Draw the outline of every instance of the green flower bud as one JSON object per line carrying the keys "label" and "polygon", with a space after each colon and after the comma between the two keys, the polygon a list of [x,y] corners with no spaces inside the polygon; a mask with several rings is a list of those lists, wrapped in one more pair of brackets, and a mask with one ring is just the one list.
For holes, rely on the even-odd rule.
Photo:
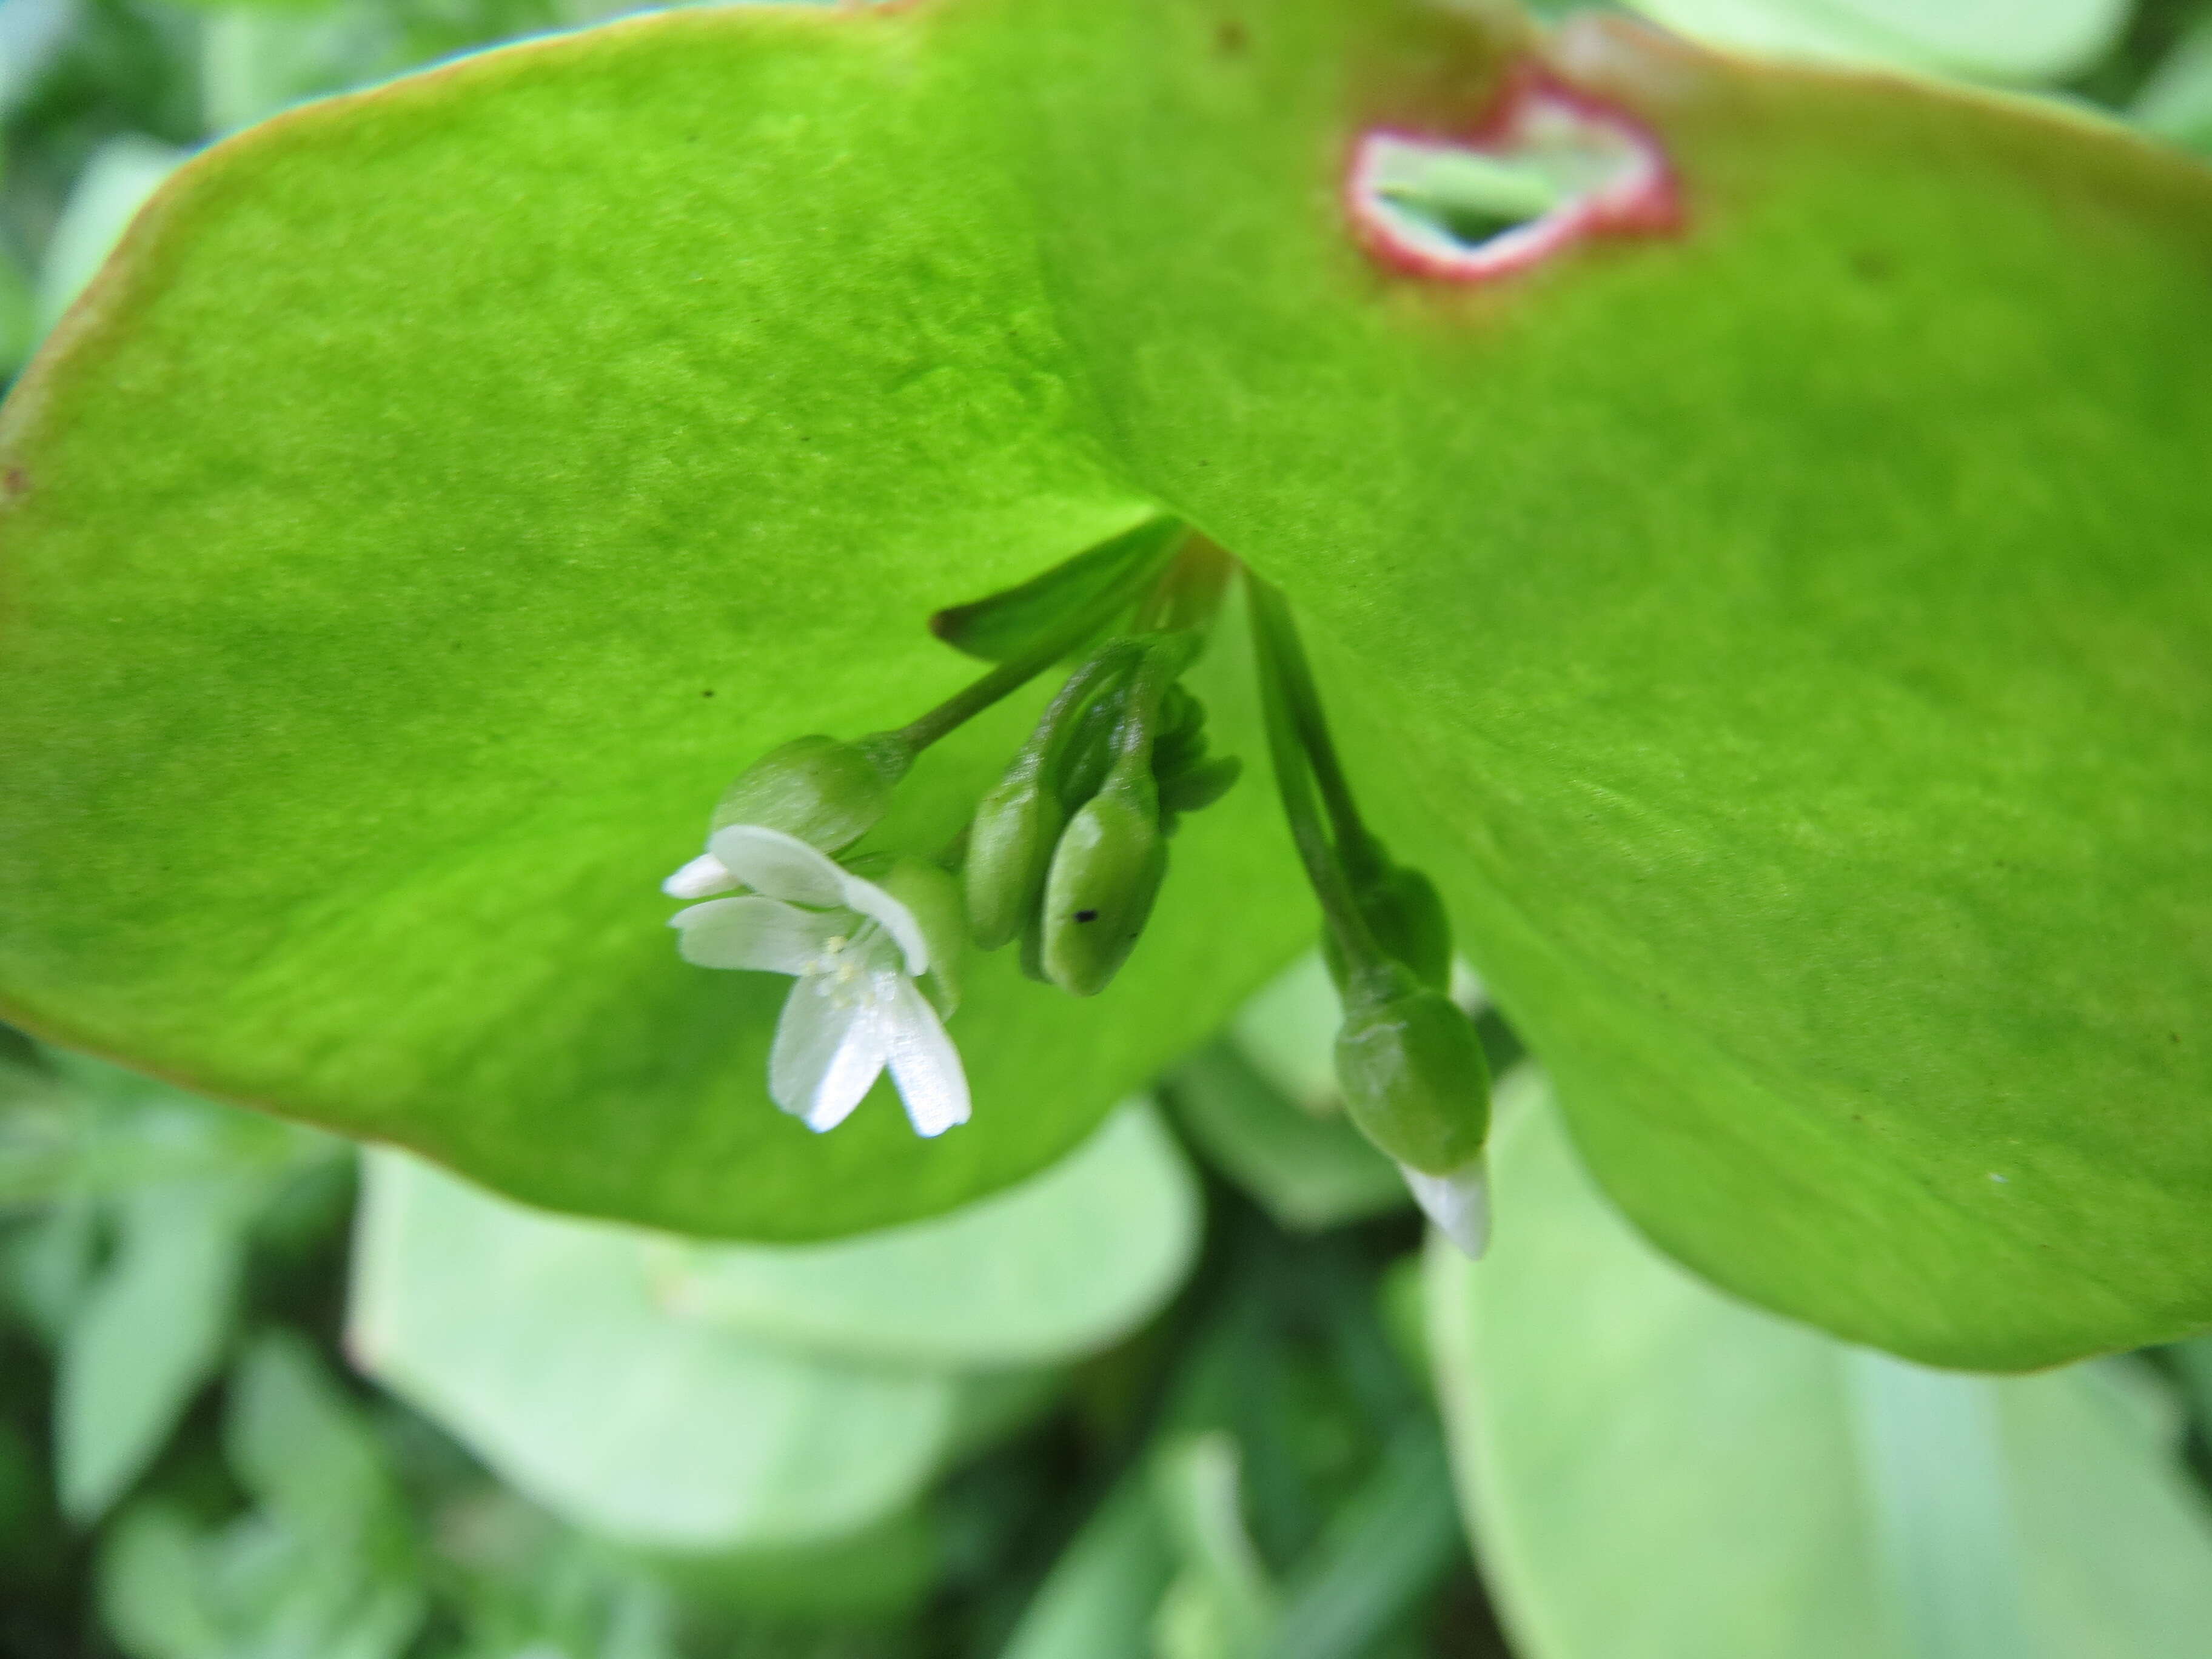
{"label": "green flower bud", "polygon": [[1416,1171],[1438,1176],[1462,1170],[1482,1152],[1489,1121],[1489,1075],[1481,1042],[1471,1019],[1443,993],[1419,983],[1407,969],[1395,965],[1362,973],[1347,994],[1345,1020],[1335,1045],[1335,1064],[1347,1114],[1372,1143],[1400,1164]]}
{"label": "green flower bud", "polygon": [[[1386,863],[1365,880],[1353,877],[1353,898],[1377,944],[1388,955],[1410,969],[1417,981],[1440,992],[1449,989],[1452,951],[1449,923],[1436,887],[1423,872],[1410,866]],[[1325,931],[1322,941],[1323,959],[1341,991],[1347,981],[1347,967],[1334,931]]]}
{"label": "green flower bud", "polygon": [[827,854],[851,846],[881,820],[888,809],[891,793],[915,758],[910,744],[889,732],[849,743],[819,735],[801,737],[778,747],[745,769],[724,794],[714,811],[710,828],[716,830],[738,823],[758,825],[787,833]]}
{"label": "green flower bud", "polygon": [[1148,772],[1118,772],[1073,816],[1056,848],[1047,879],[1042,916],[1041,952],[1043,967],[1053,981],[1073,995],[1091,995],[1103,989],[1126,960],[1145,926],[1166,869],[1166,848],[1158,829],[1158,803]]}
{"label": "green flower bud", "polygon": [[928,968],[916,982],[942,1017],[949,1019],[957,1008],[961,989],[961,968],[969,938],[969,925],[959,880],[936,863],[910,855],[899,855],[877,880],[878,885],[907,908],[921,933],[927,949]]}
{"label": "green flower bud", "polygon": [[1116,735],[1124,716],[1128,688],[1125,683],[1109,685],[1084,708],[1070,732],[1054,773],[1054,785],[1059,799],[1068,811],[1074,811],[1102,789],[1116,758]]}
{"label": "green flower bud", "polygon": [[1043,786],[1036,769],[1017,767],[980,801],[969,831],[964,875],[967,907],[976,944],[985,950],[994,950],[1018,936],[1036,907],[1066,817],[1054,793]]}

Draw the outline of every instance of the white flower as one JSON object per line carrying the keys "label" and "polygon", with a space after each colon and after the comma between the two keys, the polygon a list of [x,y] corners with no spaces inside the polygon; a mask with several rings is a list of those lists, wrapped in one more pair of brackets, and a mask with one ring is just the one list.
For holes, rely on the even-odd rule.
{"label": "white flower", "polygon": [[927,1138],[968,1120],[970,1096],[958,1054],[935,1010],[914,981],[930,969],[928,944],[911,910],[885,890],[843,869],[822,853],[787,833],[740,823],[714,832],[707,854],[679,869],[663,886],[673,896],[695,897],[741,885],[751,892],[692,905],[673,916],[684,959],[704,967],[782,972],[798,979],[781,1017],[771,1050],[769,1092],[779,1106],[821,1133],[847,1118],[888,1065],[915,1131]]}
{"label": "white flower", "polygon": [[1401,1174],[1413,1196],[1435,1225],[1470,1259],[1480,1259],[1487,1245],[1490,1228],[1490,1207],[1485,1160],[1480,1157],[1460,1168],[1443,1174],[1430,1174],[1401,1164]]}

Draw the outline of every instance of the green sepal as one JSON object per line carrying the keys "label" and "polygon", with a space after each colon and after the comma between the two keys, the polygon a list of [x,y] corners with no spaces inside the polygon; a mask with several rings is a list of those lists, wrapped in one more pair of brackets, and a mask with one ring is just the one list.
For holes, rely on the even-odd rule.
{"label": "green sepal", "polygon": [[[1352,877],[1353,896],[1361,915],[1382,950],[1411,971],[1418,982],[1442,993],[1449,986],[1452,946],[1449,922],[1437,888],[1421,871],[1384,860],[1370,873],[1355,872]],[[1332,978],[1342,991],[1347,980],[1347,966],[1334,933],[1325,931],[1321,948]]]}
{"label": "green sepal", "polygon": [[1066,820],[1066,811],[1054,792],[1046,787],[1036,768],[1010,774],[982,797],[971,824],[963,876],[969,918],[975,941],[982,950],[995,950],[1018,937],[1033,915]]}
{"label": "green sepal", "polygon": [[878,823],[889,809],[892,790],[915,759],[913,746],[892,732],[848,742],[817,734],[795,738],[770,751],[740,774],[715,806],[709,828],[714,831],[735,823],[756,824],[784,831],[829,854],[851,845]]}
{"label": "green sepal", "polygon": [[1160,518],[1146,521],[1049,569],[1029,581],[969,603],[941,610],[931,617],[929,627],[938,638],[971,656],[991,661],[1006,661],[1019,656],[1120,585],[1138,577],[1141,568],[1158,565],[1187,529],[1177,519]]}
{"label": "green sepal", "polygon": [[1073,995],[1090,996],[1103,989],[1127,960],[1148,919],[1164,874],[1168,854],[1158,828],[1158,797],[1147,769],[1118,769],[1104,787],[1074,814],[1059,841],[1048,873],[1041,921],[1040,952],[1042,967],[1052,981]]}
{"label": "green sepal", "polygon": [[1462,1169],[1481,1154],[1489,1123],[1489,1072],[1474,1022],[1444,994],[1417,982],[1405,967],[1393,963],[1362,973],[1346,990],[1345,1020],[1336,1042],[1335,1060],[1348,1116],[1377,1147],[1401,1164],[1428,1174],[1447,1174]]}
{"label": "green sepal", "polygon": [[1206,748],[1206,713],[1201,702],[1179,684],[1170,687],[1163,697],[1158,732],[1154,739],[1152,763],[1154,776],[1164,784],[1176,774],[1200,763]]}

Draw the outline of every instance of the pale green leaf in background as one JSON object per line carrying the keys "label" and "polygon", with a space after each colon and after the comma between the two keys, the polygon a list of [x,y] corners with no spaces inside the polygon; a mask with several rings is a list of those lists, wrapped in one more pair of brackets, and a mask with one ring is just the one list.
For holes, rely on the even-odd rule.
{"label": "pale green leaf in background", "polygon": [[1852,62],[1890,63],[1993,82],[2033,84],[2057,81],[2087,68],[2109,50],[2129,19],[2131,0],[1632,0],[1639,9],[1690,35],[1741,49]]}
{"label": "pale green leaf in background", "polygon": [[1319,1115],[1340,1109],[1334,1064],[1334,1039],[1343,1020],[1342,1004],[1318,950],[1306,952],[1247,1000],[1230,1022],[1229,1033],[1249,1064],[1287,1098],[1311,1114]]}
{"label": "pale green leaf in background", "polygon": [[2212,1516],[2174,1461],[2176,1449],[2097,1364],[2019,1379],[1937,1374],[1844,1345],[1718,1295],[1659,1255],[1611,1211],[1577,1164],[1540,1076],[1524,1067],[1504,1087],[1493,1166],[1499,1194],[1496,1243],[1480,1267],[1433,1246],[1428,1261],[1429,1326],[1462,1498],[1486,1571],[1527,1659],[1961,1659],[2028,1653],[2051,1659],[2193,1659],[2212,1625]]}
{"label": "pale green leaf in background", "polygon": [[1150,1487],[1143,1479],[1131,1475],[1099,1505],[1073,1543],[1062,1553],[1024,1613],[999,1659],[1134,1659],[1147,1653],[1157,1608],[1175,1573],[1176,1559]]}
{"label": "pale green leaf in background", "polygon": [[2147,82],[2129,112],[2131,119],[2148,131],[2201,152],[2212,151],[2212,14],[2206,15],[2179,44]]}
{"label": "pale green leaf in background", "polygon": [[116,1255],[74,1312],[61,1346],[56,1409],[58,1475],[64,1508],[80,1524],[95,1521],[154,1459],[191,1400],[218,1367],[233,1316],[253,1193],[240,1182],[210,1180],[149,1184],[127,1192],[118,1210]]}
{"label": "pale green leaf in background", "polygon": [[1249,1534],[1242,1510],[1241,1454],[1236,1437],[1223,1430],[1212,1430],[1171,1441],[1155,1452],[1151,1472],[1154,1502],[1180,1565],[1155,1613],[1153,1629],[1158,1659],[1264,1659],[1277,1632],[1280,1599]]}
{"label": "pale green leaf in background", "polygon": [[51,329],[103,264],[141,207],[183,158],[182,151],[137,135],[124,135],[108,140],[86,163],[48,243],[36,286],[36,324],[41,332]]}
{"label": "pale green leaf in background", "polygon": [[1170,1093],[1182,1122],[1204,1154],[1284,1227],[1293,1231],[1313,1231],[1406,1207],[1412,1200],[1397,1167],[1363,1137],[1330,1099],[1321,1114],[1293,1102],[1259,1073],[1247,1045],[1218,1042],[1200,1050],[1174,1073]]}
{"label": "pale green leaf in background", "polygon": [[657,1301],[665,1312],[819,1354],[929,1367],[981,1368],[1069,1359],[1111,1342],[1153,1313],[1187,1275],[1199,1239],[1200,1197],[1187,1163],[1147,1102],[1126,1104],[1073,1154],[1017,1187],[940,1217],[821,1246],[702,1245],[671,1237],[653,1249],[649,1261]]}
{"label": "pale green leaf in background", "polygon": [[0,6],[0,116],[9,114],[32,88],[52,57],[66,42],[82,0],[8,0]]}
{"label": "pale green leaf in background", "polygon": [[101,1580],[101,1610],[109,1632],[131,1659],[233,1659],[233,1649],[219,1614],[212,1607],[204,1576],[201,1528],[187,1516],[169,1506],[143,1503],[126,1512],[104,1541]]}
{"label": "pale green leaf in background", "polygon": [[655,1298],[647,1259],[653,1241],[632,1229],[555,1218],[490,1195],[404,1153],[380,1151],[368,1156],[349,1320],[349,1347],[364,1370],[462,1438],[515,1486],[580,1526],[635,1543],[704,1552],[816,1542],[856,1531],[910,1503],[936,1471],[951,1430],[956,1381],[942,1372],[862,1366],[816,1357],[667,1312]]}
{"label": "pale green leaf in background", "polygon": [[232,1376],[225,1413],[225,1448],[232,1472],[256,1506],[222,1525],[208,1526],[160,1497],[134,1504],[102,1538],[100,1599],[110,1628],[131,1659],[398,1659],[421,1626],[428,1606],[416,1540],[380,1443],[309,1344],[294,1332],[270,1331],[251,1345]]}

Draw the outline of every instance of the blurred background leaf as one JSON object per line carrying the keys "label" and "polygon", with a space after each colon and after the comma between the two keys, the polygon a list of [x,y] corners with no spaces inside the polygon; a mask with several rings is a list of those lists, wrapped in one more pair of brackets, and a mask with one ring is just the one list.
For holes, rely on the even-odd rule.
{"label": "blurred background leaf", "polygon": [[2023,1653],[2173,1659],[2199,1652],[2212,1620],[2212,1517],[2154,1407],[2133,1396],[2164,1386],[2125,1361],[2101,1361],[2018,1379],[1936,1372],[1844,1344],[1724,1297],[1655,1252],[1609,1207],[1577,1164],[1541,1076],[1524,1066],[1502,1091],[1492,1170],[1499,1197],[1493,1254],[1478,1267],[1432,1244],[1428,1259],[1430,1326],[1462,1502],[1526,1659],[1759,1659],[1781,1652],[1813,1659],[1967,1659]]}

